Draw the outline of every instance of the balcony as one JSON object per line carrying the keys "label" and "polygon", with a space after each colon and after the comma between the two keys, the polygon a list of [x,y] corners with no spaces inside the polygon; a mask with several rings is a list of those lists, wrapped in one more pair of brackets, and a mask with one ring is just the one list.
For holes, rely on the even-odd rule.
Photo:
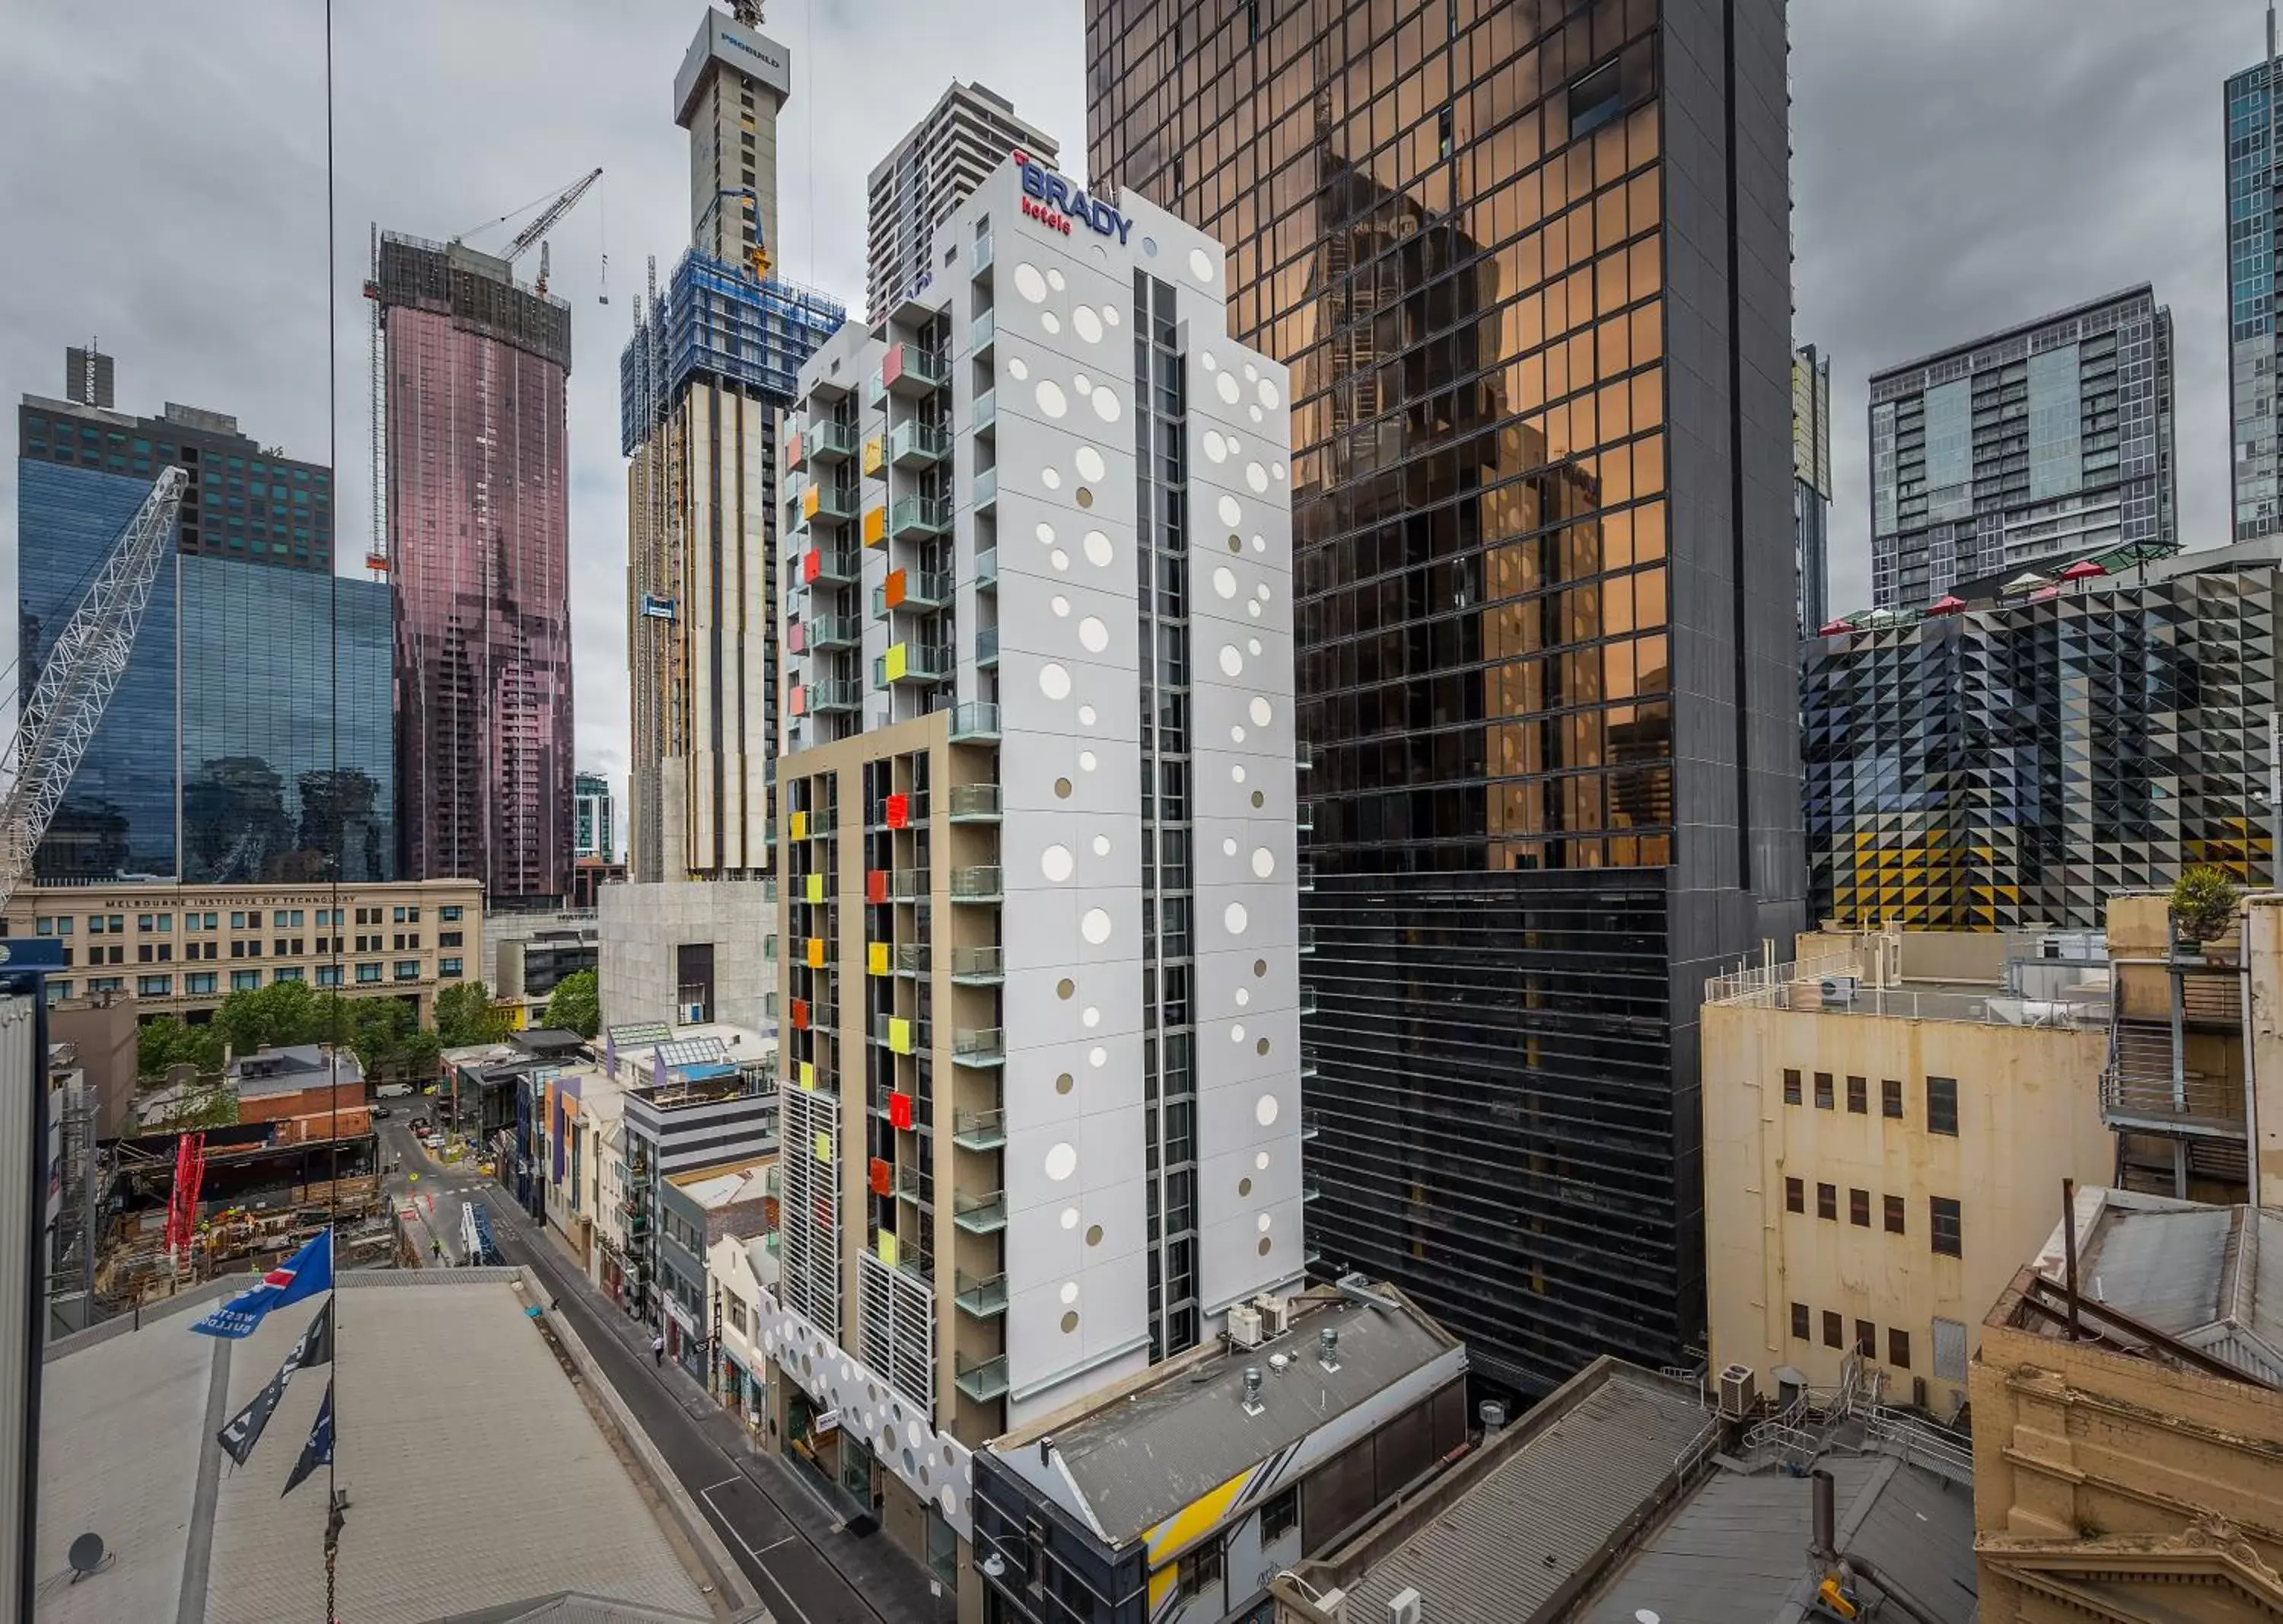
{"label": "balcony", "polygon": [[919,644],[898,643],[873,662],[874,685],[883,687],[894,683],[934,683],[950,680],[954,668],[953,655],[948,648]]}
{"label": "balcony", "polygon": [[919,1167],[913,1163],[899,1163],[895,1168],[893,1183],[895,1198],[918,1205],[928,1203],[928,1198],[923,1191]]}
{"label": "balcony", "polygon": [[970,1361],[966,1355],[955,1354],[954,1385],[962,1394],[979,1402],[992,1401],[1004,1396],[1009,1390],[1007,1357],[1003,1355],[981,1362]]}
{"label": "balcony", "polygon": [[976,433],[995,433],[995,391],[985,391],[975,396],[970,411],[970,429]]}
{"label": "balcony", "polygon": [[1003,1231],[1007,1223],[1007,1207],[1003,1191],[995,1191],[986,1195],[954,1194],[954,1223],[969,1233],[989,1234]]}
{"label": "balcony", "polygon": [[954,586],[950,572],[900,569],[891,572],[888,582],[874,593],[875,613],[880,616],[898,608],[910,613],[934,613],[953,602]]}
{"label": "balcony", "polygon": [[946,359],[906,340],[891,345],[884,356],[880,375],[883,385],[889,392],[909,398],[923,396],[948,382],[948,366]]}
{"label": "balcony", "polygon": [[993,986],[1004,984],[1004,948],[993,946],[954,947],[951,956],[951,974],[954,983],[971,986]]}
{"label": "balcony", "polygon": [[948,815],[952,823],[999,823],[1002,816],[1002,792],[1000,785],[989,784],[970,784],[954,786],[949,792]]}
{"label": "balcony", "polygon": [[1305,1204],[1316,1202],[1320,1198],[1321,1193],[1321,1181],[1313,1179],[1310,1179],[1304,1182],[1302,1199]]}
{"label": "balcony", "polygon": [[900,975],[923,975],[928,972],[930,966],[930,949],[927,943],[901,943],[895,947],[893,957],[895,972]]}
{"label": "balcony", "polygon": [[954,1143],[963,1149],[984,1152],[1003,1148],[1006,1143],[1004,1110],[974,1111],[962,1109],[954,1112]]}
{"label": "balcony", "polygon": [[805,556],[799,566],[803,584],[839,586],[855,583],[861,578],[861,554],[857,549],[825,545],[816,547]]}
{"label": "balcony", "polygon": [[898,869],[891,871],[887,882],[888,901],[898,902],[916,902],[927,897],[927,878],[924,871],[915,869]]}
{"label": "balcony", "polygon": [[1003,900],[1003,873],[999,865],[976,865],[954,870],[950,876],[950,897],[954,903],[998,903]]}
{"label": "balcony", "polygon": [[996,668],[1000,662],[1000,635],[997,627],[979,628],[976,635],[976,664],[980,668]]}
{"label": "balcony", "polygon": [[892,429],[888,441],[888,461],[898,469],[920,469],[934,465],[950,453],[950,437],[941,427],[908,421]]}
{"label": "balcony", "polygon": [[[981,360],[989,356],[993,349],[995,339],[995,316],[992,311],[987,310],[975,316],[970,324],[970,353],[975,359]],[[988,238],[978,246],[979,251],[987,250]]]}
{"label": "balcony", "polygon": [[858,646],[861,640],[861,622],[856,616],[848,614],[825,614],[814,616],[803,622],[809,648],[814,650]]}
{"label": "balcony", "polygon": [[907,496],[895,501],[890,511],[889,534],[896,540],[922,540],[940,536],[951,527],[951,515],[947,504],[938,498]]}
{"label": "balcony", "polygon": [[963,1311],[978,1319],[998,1317],[1005,1313],[1008,1301],[1006,1277],[1004,1273],[979,1280],[961,1271],[954,1275],[954,1302]]}
{"label": "balcony", "polygon": [[1297,1011],[1304,1017],[1314,1016],[1318,1011],[1318,998],[1315,990],[1312,988],[1304,986],[1298,993]]}
{"label": "balcony", "polygon": [[849,426],[835,421],[829,420],[812,424],[802,438],[809,460],[819,464],[844,461],[853,454],[856,443],[855,433]]}
{"label": "balcony", "polygon": [[1317,949],[1317,935],[1316,927],[1304,925],[1298,928],[1297,952],[1303,955],[1314,954]]}
{"label": "balcony", "polygon": [[993,264],[993,247],[992,236],[986,233],[975,240],[970,277],[977,282],[987,285],[991,279],[988,274]]}
{"label": "balcony", "polygon": [[1298,1070],[1299,1078],[1305,1080],[1314,1077],[1318,1074],[1318,1051],[1313,1047],[1303,1044]]}
{"label": "balcony", "polygon": [[972,701],[959,704],[953,710],[949,735],[952,742],[997,742],[1001,737],[1001,710],[997,703]]}
{"label": "balcony", "polygon": [[996,466],[980,470],[975,474],[972,489],[972,505],[978,511],[995,511],[997,487]]}
{"label": "balcony", "polygon": [[956,1028],[954,1038],[954,1057],[955,1064],[979,1068],[1001,1066],[1005,1061],[1004,1028]]}
{"label": "balcony", "polygon": [[1295,885],[1297,891],[1304,893],[1313,892],[1316,887],[1315,865],[1312,863],[1304,861],[1296,863]]}
{"label": "balcony", "polygon": [[800,499],[801,517],[814,524],[844,524],[853,519],[856,512],[856,498],[853,493],[844,491],[836,487],[811,485]]}
{"label": "balcony", "polygon": [[1321,1129],[1321,1116],[1319,1112],[1305,1111],[1302,1114],[1299,1137],[1305,1142],[1315,1140],[1320,1136]]}
{"label": "balcony", "polygon": [[976,583],[978,589],[990,588],[995,589],[998,580],[998,559],[995,547],[979,550],[976,555]]}
{"label": "balcony", "polygon": [[1302,803],[1295,808],[1295,826],[1297,832],[1313,833],[1315,828],[1315,817],[1313,807],[1309,803]]}
{"label": "balcony", "polygon": [[1294,749],[1295,769],[1299,771],[1308,771],[1313,769],[1313,750],[1310,741],[1297,741]]}
{"label": "balcony", "polygon": [[853,679],[832,679],[827,678],[804,684],[800,691],[807,713],[815,714],[857,711],[861,707],[863,686]]}

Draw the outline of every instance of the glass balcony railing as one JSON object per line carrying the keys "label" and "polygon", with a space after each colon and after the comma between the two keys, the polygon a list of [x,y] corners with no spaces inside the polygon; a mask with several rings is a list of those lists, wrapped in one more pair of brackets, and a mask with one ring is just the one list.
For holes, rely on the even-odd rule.
{"label": "glass balcony railing", "polygon": [[954,981],[971,985],[991,985],[1004,982],[1004,949],[1000,945],[956,947],[952,949],[951,970]]}
{"label": "glass balcony railing", "polygon": [[1004,1028],[956,1028],[954,1036],[954,1057],[956,1063],[976,1066],[995,1066],[1003,1065],[1005,1060]]}
{"label": "glass balcony railing", "polygon": [[898,606],[908,611],[923,613],[941,609],[953,602],[954,594],[953,577],[949,571],[911,569],[905,572],[905,590],[902,603]]}
{"label": "glass balcony railing", "polygon": [[1321,1129],[1321,1113],[1307,1111],[1302,1113],[1300,1133],[1300,1138],[1305,1142],[1319,1138]]}
{"label": "glass balcony railing", "polygon": [[948,813],[952,822],[999,822],[1002,815],[1003,799],[1001,786],[992,784],[970,784],[954,786],[949,792]]}
{"label": "glass balcony railing", "polygon": [[928,882],[925,871],[915,869],[891,870],[887,882],[888,900],[898,902],[915,902],[924,899],[928,893]]}
{"label": "glass balcony railing", "polygon": [[1297,951],[1302,954],[1313,954],[1317,949],[1317,938],[1316,928],[1312,925],[1301,925],[1298,932]]}
{"label": "glass balcony railing", "polygon": [[970,411],[970,427],[975,433],[995,432],[995,391],[984,391],[974,398]]}
{"label": "glass balcony railing", "polygon": [[923,539],[940,535],[950,528],[951,515],[947,504],[937,498],[908,496],[896,501],[892,506],[889,521],[890,534],[898,540]]}
{"label": "glass balcony railing", "polygon": [[1002,1355],[986,1361],[972,1361],[963,1355],[955,1355],[954,1385],[966,1395],[978,1401],[991,1401],[1004,1396],[1009,1389],[1007,1357]]}
{"label": "glass balcony railing", "polygon": [[954,1275],[954,1301],[961,1309],[978,1318],[994,1317],[1005,1314],[1008,1302],[1006,1275],[1002,1274],[979,1279],[961,1271]]}
{"label": "glass balcony railing", "polygon": [[1313,892],[1316,886],[1316,876],[1314,863],[1307,862],[1296,863],[1295,885],[1299,892]]}
{"label": "glass balcony railing", "polygon": [[994,627],[978,629],[976,635],[976,662],[979,668],[995,668],[1000,664],[1000,641],[999,629]]}
{"label": "glass balcony railing", "polygon": [[813,523],[819,521],[847,522],[856,515],[856,499],[853,495],[833,486],[812,487],[813,502],[804,497],[804,516]]}
{"label": "glass balcony railing", "polygon": [[954,1222],[957,1227],[970,1233],[987,1234],[1004,1230],[1008,1220],[1004,1191],[995,1191],[986,1195],[955,1194],[954,1199]]}
{"label": "glass balcony railing", "polygon": [[1295,808],[1295,826],[1297,831],[1305,833],[1313,832],[1315,827],[1315,815],[1313,804],[1303,803]]}
{"label": "glass balcony railing", "polygon": [[978,588],[995,587],[998,578],[998,559],[995,547],[979,550],[976,556],[976,579]]}
{"label": "glass balcony railing", "polygon": [[979,281],[988,281],[987,273],[993,265],[993,247],[992,236],[987,233],[977,238],[973,249],[971,277]]}
{"label": "glass balcony railing", "polygon": [[816,462],[844,460],[853,454],[857,439],[853,427],[837,421],[828,420],[812,424],[805,433],[804,443],[808,457]]}
{"label": "glass balcony railing", "polygon": [[1305,771],[1313,770],[1314,753],[1310,741],[1302,740],[1295,743],[1295,763],[1297,770]]}
{"label": "glass balcony railing", "polygon": [[802,691],[806,709],[812,713],[853,711],[861,707],[862,685],[853,679],[822,679],[804,685]]}
{"label": "glass balcony railing", "polygon": [[899,468],[918,468],[931,465],[949,453],[950,437],[941,427],[908,421],[898,426],[891,432],[888,449],[890,464]]}
{"label": "glass balcony railing", "polygon": [[861,555],[857,550],[820,545],[801,564],[802,581],[806,583],[848,584],[855,582],[861,576]]}
{"label": "glass balcony railing", "polygon": [[930,969],[930,949],[926,943],[905,943],[897,945],[894,953],[894,967],[899,974],[923,974]]}
{"label": "glass balcony railing", "polygon": [[947,681],[953,674],[954,661],[950,649],[918,644],[903,644],[900,668],[892,671],[888,655],[876,657],[873,665],[873,680],[876,687],[884,687],[892,683],[925,683]]}
{"label": "glass balcony railing", "polygon": [[972,490],[972,505],[979,511],[989,511],[996,508],[997,480],[996,468],[981,469],[975,474]]}
{"label": "glass balcony railing", "polygon": [[861,626],[857,617],[848,614],[827,614],[812,617],[804,622],[807,644],[813,649],[855,646],[861,643]]}
{"label": "glass balcony railing", "polygon": [[[993,312],[986,310],[976,316],[970,324],[970,350],[977,359],[981,359],[992,352],[995,339],[995,317]],[[978,255],[987,254],[988,241],[986,238],[978,246]]]}
{"label": "glass balcony railing", "polygon": [[1313,988],[1303,987],[1298,995],[1297,1004],[1298,1011],[1303,1017],[1313,1016],[1318,1012],[1318,996]]}
{"label": "glass balcony railing", "polygon": [[959,1110],[954,1113],[954,1142],[963,1149],[986,1151],[1001,1148],[1007,1144],[1004,1110],[994,1109],[986,1111]]}
{"label": "glass balcony railing", "polygon": [[1303,1044],[1298,1071],[1301,1078],[1305,1080],[1318,1075],[1318,1052],[1313,1047]]}
{"label": "glass balcony railing", "polygon": [[944,357],[906,340],[890,346],[880,373],[885,388],[904,395],[920,395],[942,386],[948,380],[948,364]]}
{"label": "glass balcony railing", "polygon": [[998,865],[976,865],[953,870],[950,878],[950,896],[954,902],[998,902],[1003,899],[1003,872]]}
{"label": "glass balcony railing", "polygon": [[987,742],[998,740],[1001,735],[1001,710],[997,703],[971,701],[959,704],[954,709],[949,738],[954,742]]}

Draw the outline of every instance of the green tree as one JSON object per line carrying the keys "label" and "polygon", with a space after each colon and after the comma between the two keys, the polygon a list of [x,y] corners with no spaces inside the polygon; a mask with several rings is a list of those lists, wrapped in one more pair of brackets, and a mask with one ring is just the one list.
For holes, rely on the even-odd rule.
{"label": "green tree", "polygon": [[222,1068],[222,1039],[211,1025],[190,1026],[172,1015],[155,1018],[142,1024],[138,1031],[138,1075],[144,1078],[161,1078],[169,1067],[178,1064],[190,1064],[204,1074],[218,1073]]}
{"label": "green tree", "polygon": [[435,1033],[442,1047],[458,1047],[499,1041],[508,1031],[507,1017],[493,1007],[492,995],[482,981],[463,982],[440,991],[435,997]]}
{"label": "green tree", "polygon": [[261,1049],[319,1042],[324,1035],[320,1002],[315,991],[306,981],[277,981],[266,987],[230,993],[214,1012],[211,1024],[233,1055],[249,1055]]}
{"label": "green tree", "polygon": [[585,1038],[593,1039],[599,1028],[598,974],[594,969],[578,971],[562,979],[550,995],[545,1011],[545,1023],[549,1027],[572,1031]]}

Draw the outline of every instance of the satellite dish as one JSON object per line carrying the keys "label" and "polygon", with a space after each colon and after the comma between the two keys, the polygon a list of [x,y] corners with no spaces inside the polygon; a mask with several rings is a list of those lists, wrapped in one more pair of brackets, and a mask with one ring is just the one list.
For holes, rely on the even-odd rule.
{"label": "satellite dish", "polygon": [[91,1531],[81,1534],[73,1541],[67,1551],[67,1562],[72,1571],[70,1583],[75,1584],[82,1579],[99,1572],[109,1565],[113,1558],[99,1534]]}

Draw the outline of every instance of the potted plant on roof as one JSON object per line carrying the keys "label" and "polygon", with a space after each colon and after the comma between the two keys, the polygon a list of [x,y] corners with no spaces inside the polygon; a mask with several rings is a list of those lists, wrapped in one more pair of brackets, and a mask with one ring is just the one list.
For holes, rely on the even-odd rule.
{"label": "potted plant on roof", "polygon": [[2234,925],[2239,899],[2238,889],[2224,870],[2210,864],[2196,864],[2184,871],[2171,887],[2169,899],[2170,920],[2176,939],[2185,948],[2208,947]]}

